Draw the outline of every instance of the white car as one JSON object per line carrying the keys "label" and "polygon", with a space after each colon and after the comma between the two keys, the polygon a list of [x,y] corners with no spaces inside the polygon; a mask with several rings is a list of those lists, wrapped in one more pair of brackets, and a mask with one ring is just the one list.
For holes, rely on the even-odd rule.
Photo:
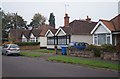
{"label": "white car", "polygon": [[4,44],[2,50],[3,55],[9,56],[7,55],[12,54],[18,55],[20,53],[20,49],[18,45],[16,44]]}

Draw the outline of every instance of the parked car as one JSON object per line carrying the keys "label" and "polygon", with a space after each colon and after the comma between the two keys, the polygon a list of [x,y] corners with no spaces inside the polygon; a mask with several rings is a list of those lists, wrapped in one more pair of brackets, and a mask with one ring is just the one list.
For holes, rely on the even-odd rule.
{"label": "parked car", "polygon": [[2,47],[2,54],[8,56],[9,54],[13,54],[18,55],[20,53],[20,49],[18,45],[16,44],[4,44]]}
{"label": "parked car", "polygon": [[69,47],[78,49],[79,50],[84,50],[88,45],[88,43],[82,42],[71,42],[70,44],[69,42]]}

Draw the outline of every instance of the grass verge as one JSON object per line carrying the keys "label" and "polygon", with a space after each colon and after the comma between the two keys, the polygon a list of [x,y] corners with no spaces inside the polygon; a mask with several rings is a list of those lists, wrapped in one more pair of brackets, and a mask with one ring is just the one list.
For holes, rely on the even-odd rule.
{"label": "grass verge", "polygon": [[21,56],[32,57],[40,57],[44,55],[40,54],[34,53],[25,52],[21,52],[20,54]]}
{"label": "grass verge", "polygon": [[47,53],[54,53],[56,51],[52,50],[48,50],[44,49],[40,49],[38,50],[32,50],[35,52]]}
{"label": "grass verge", "polygon": [[63,62],[66,63],[79,64],[90,66],[95,67],[104,68],[116,70],[120,70],[118,66],[120,66],[116,63],[117,64],[113,63],[115,64],[108,62],[98,60],[94,60],[82,59],[73,57],[63,56],[56,56],[54,57],[49,57],[48,60],[53,61]]}

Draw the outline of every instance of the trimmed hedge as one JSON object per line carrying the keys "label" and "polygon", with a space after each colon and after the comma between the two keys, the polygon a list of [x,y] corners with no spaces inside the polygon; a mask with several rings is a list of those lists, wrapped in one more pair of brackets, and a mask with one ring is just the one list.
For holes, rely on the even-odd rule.
{"label": "trimmed hedge", "polygon": [[114,53],[116,50],[115,46],[110,44],[103,44],[102,46],[101,44],[101,49],[105,52],[110,52]]}
{"label": "trimmed hedge", "polygon": [[16,42],[18,43],[14,43],[20,46],[28,46],[39,45],[41,43],[39,42]]}

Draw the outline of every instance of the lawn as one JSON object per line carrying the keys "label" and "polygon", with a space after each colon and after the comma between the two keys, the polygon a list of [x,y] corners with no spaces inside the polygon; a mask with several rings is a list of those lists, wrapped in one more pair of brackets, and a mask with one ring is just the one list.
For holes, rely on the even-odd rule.
{"label": "lawn", "polygon": [[55,50],[48,50],[44,49],[41,49],[37,50],[32,50],[35,52],[47,53],[55,53]]}
{"label": "lawn", "polygon": [[20,54],[21,56],[32,57],[40,57],[44,55],[35,53],[26,52],[21,52]]}
{"label": "lawn", "polygon": [[[85,65],[93,67],[105,68],[109,69],[118,70],[119,66],[118,68],[118,64],[116,63],[113,64],[113,63],[102,61],[98,60],[94,60],[82,59],[74,57],[64,56],[57,56],[53,57],[49,57],[48,60],[53,61],[55,61],[67,63],[78,64]],[[119,70],[120,70],[120,69],[119,69]]]}

